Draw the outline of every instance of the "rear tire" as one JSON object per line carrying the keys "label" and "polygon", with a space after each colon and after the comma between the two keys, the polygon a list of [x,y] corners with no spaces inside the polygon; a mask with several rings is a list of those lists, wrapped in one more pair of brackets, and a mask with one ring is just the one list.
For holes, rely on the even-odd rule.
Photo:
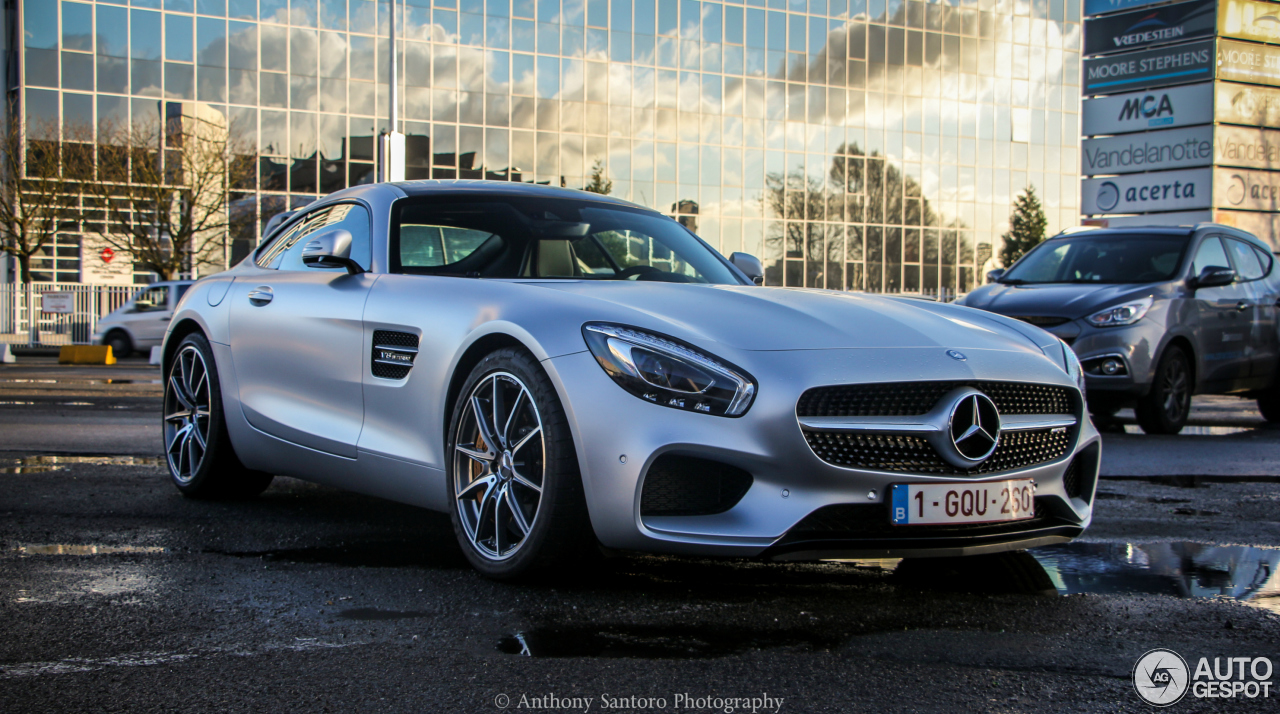
{"label": "rear tire", "polygon": [[484,576],[505,581],[588,561],[598,542],[591,528],[572,437],[563,408],[551,382],[536,360],[522,349],[503,348],[485,357],[472,371],[459,394],[449,431],[448,481],[453,504],[450,512],[456,537],[468,561]]}
{"label": "rear tire", "polygon": [[117,359],[129,356],[133,350],[132,342],[128,334],[120,330],[113,330],[106,335],[103,341],[104,345],[111,347],[113,355]]}
{"label": "rear tire", "polygon": [[1189,361],[1185,351],[1178,347],[1170,346],[1160,360],[1150,392],[1138,400],[1135,411],[1139,425],[1146,434],[1176,434],[1180,432],[1188,419],[1194,386]]}
{"label": "rear tire", "polygon": [[163,429],[166,461],[172,481],[184,496],[201,499],[237,499],[257,496],[270,485],[274,475],[249,469],[242,464],[236,455],[227,432],[217,369],[209,343],[201,333],[193,333],[181,341],[170,363],[165,386]]}

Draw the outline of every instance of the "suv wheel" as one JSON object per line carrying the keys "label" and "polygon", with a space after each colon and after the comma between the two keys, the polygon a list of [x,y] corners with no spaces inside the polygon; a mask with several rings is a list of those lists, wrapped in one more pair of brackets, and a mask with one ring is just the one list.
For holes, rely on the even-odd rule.
{"label": "suv wheel", "polygon": [[132,342],[129,336],[121,330],[113,330],[105,336],[102,344],[111,347],[113,356],[118,359],[129,356],[133,352]]}
{"label": "suv wheel", "polygon": [[1138,422],[1146,434],[1178,434],[1188,420],[1193,386],[1189,360],[1185,352],[1180,347],[1169,347],[1159,362],[1150,392],[1138,400],[1135,410]]}

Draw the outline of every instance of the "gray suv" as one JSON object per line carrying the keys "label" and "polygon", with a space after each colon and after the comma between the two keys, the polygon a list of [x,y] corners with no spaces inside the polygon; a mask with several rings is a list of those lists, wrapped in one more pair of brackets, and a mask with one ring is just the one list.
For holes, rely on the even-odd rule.
{"label": "gray suv", "polygon": [[1251,234],[1215,223],[1178,227],[1138,227],[1084,230],[1055,236],[1035,247],[1006,271],[991,271],[988,283],[967,295],[961,303],[1027,321],[1052,333],[1071,345],[1085,368],[1089,409],[1103,423],[1126,405],[1133,404],[1140,425],[1146,433],[1175,434],[1185,426],[1192,394],[1233,394],[1256,400],[1263,415],[1270,422],[1280,421],[1280,338],[1277,333],[1280,270],[1270,249]]}

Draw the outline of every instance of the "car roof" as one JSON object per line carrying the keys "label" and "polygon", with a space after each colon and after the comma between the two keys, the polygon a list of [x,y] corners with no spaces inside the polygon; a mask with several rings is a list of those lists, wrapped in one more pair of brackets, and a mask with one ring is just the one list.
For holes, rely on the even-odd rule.
{"label": "car roof", "polygon": [[1258,248],[1268,252],[1273,251],[1264,241],[1251,233],[1238,228],[1218,223],[1203,222],[1198,224],[1173,226],[1163,225],[1139,226],[1120,226],[1112,228],[1086,227],[1065,230],[1051,238],[1056,239],[1081,236],[1120,236],[1138,233],[1149,235],[1190,236],[1197,233],[1212,232],[1246,240]]}
{"label": "car roof", "polygon": [[425,180],[397,182],[391,184],[409,196],[427,196],[472,195],[483,194],[504,197],[519,197],[551,199],[587,200],[655,212],[654,209],[614,197],[581,190],[515,182],[476,180],[434,180]]}

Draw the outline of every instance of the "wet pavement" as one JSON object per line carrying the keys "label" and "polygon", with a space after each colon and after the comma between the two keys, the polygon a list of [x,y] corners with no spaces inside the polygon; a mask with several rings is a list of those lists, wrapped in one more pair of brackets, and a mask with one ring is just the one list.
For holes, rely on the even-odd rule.
{"label": "wet pavement", "polygon": [[[0,711],[495,711],[536,708],[564,711],[751,711],[750,703],[714,706],[714,699],[771,698],[762,711],[820,712],[885,711],[1100,712],[1149,710],[1135,695],[1130,674],[1137,658],[1152,648],[1172,648],[1193,665],[1199,657],[1280,657],[1280,472],[1225,476],[1179,473],[1102,480],[1092,529],[1077,542],[1022,553],[962,559],[857,561],[802,564],[638,556],[609,558],[574,573],[518,585],[488,582],[466,567],[446,516],[282,477],[254,501],[210,503],[185,500],[170,486],[154,451],[100,452],[2,447],[0,463]],[[9,396],[0,382],[0,400],[47,400],[38,407],[0,404],[0,432],[32,414],[77,424],[112,418],[121,399],[137,399],[139,418],[158,418],[159,397],[93,394]],[[1276,711],[1273,699],[1196,700],[1189,696],[1170,711]],[[1239,434],[1193,435],[1202,450],[1231,455]],[[1133,449],[1145,448],[1140,436],[1108,433]],[[1166,443],[1148,441],[1147,460],[1158,458]],[[94,402],[92,407],[49,405],[54,400]],[[1275,432],[1254,426],[1249,431],[1268,441]]]}

